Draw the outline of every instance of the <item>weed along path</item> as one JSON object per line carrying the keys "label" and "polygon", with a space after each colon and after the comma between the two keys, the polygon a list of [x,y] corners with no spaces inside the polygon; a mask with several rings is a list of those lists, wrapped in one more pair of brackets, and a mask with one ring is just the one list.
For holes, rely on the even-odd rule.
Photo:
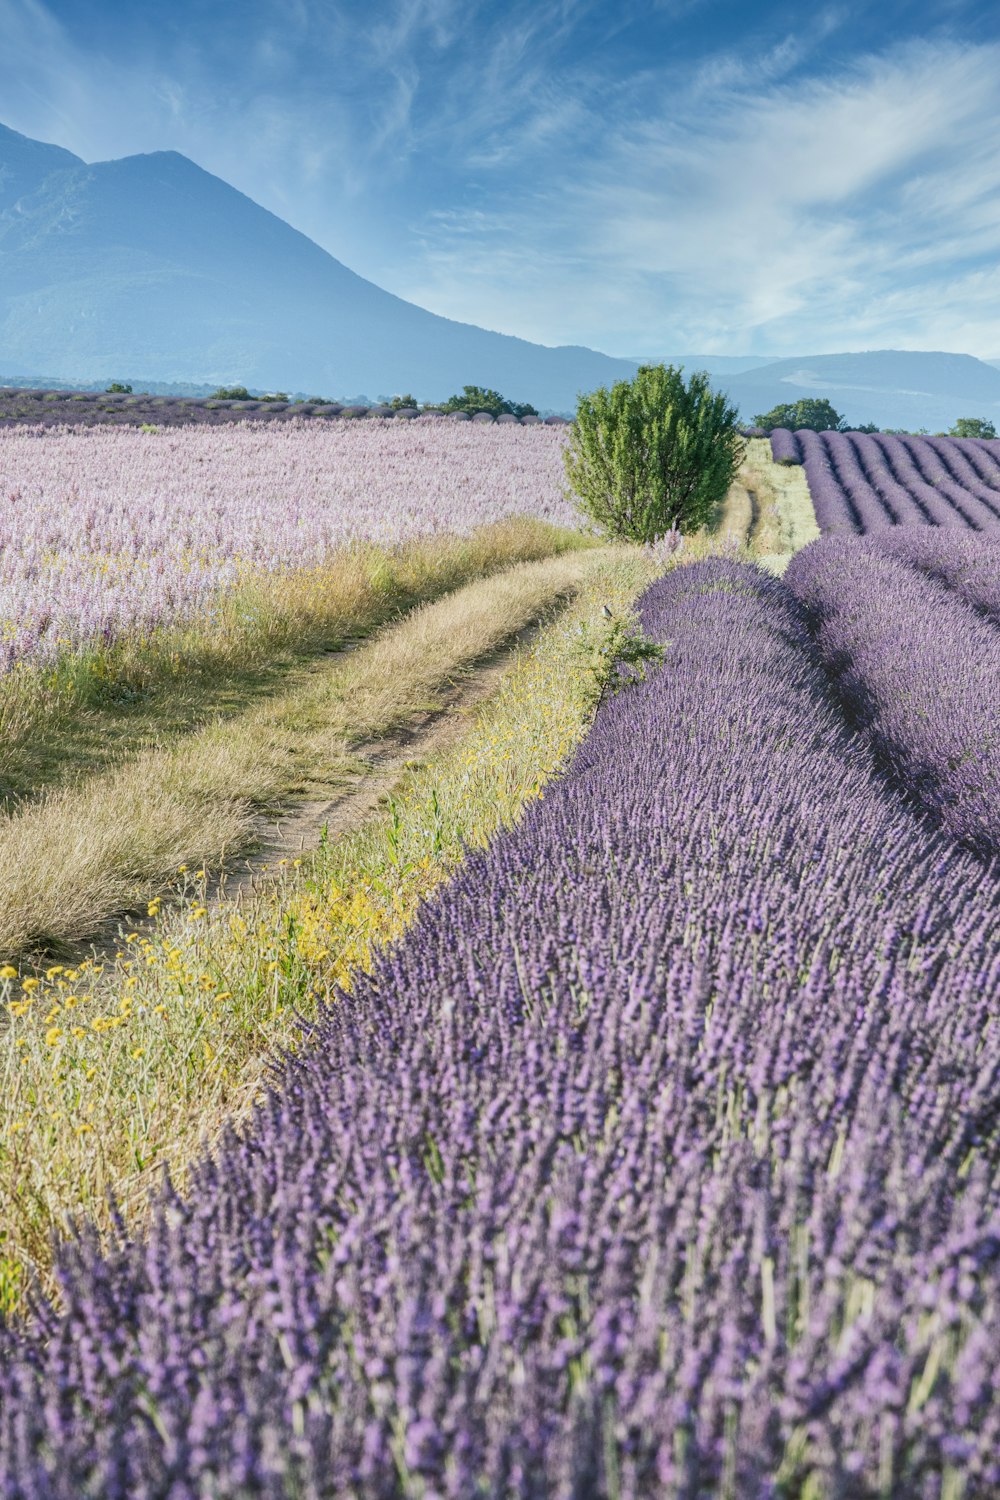
{"label": "weed along path", "polygon": [[578,589],[592,554],[578,552],[518,565],[461,587],[434,603],[420,607],[349,654],[324,658],[293,686],[237,716],[204,727],[168,747],[142,752],[77,784],[61,787],[0,820],[0,835],[7,855],[0,876],[0,955],[7,960],[33,950],[52,952],[96,933],[116,913],[128,912],[166,887],[181,865],[217,868],[261,835],[263,814],[317,788],[355,787],[365,772],[364,748],[396,735],[415,717],[445,708],[455,677],[489,656]]}

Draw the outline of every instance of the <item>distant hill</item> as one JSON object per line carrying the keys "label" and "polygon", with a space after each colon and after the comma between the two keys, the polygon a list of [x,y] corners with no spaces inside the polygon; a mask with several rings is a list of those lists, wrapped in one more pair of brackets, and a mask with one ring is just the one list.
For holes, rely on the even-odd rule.
{"label": "distant hill", "polygon": [[494,387],[516,399],[551,409],[574,409],[577,392],[632,376],[638,364],[572,345],[552,348],[445,319],[394,296],[357,275],[289,225],[178,153],[164,152],[89,165],[67,151],[28,139],[0,125],[0,369],[51,372],[68,381],[139,378],[159,383],[219,384],[236,381],[262,389],[292,389],[321,394],[412,392],[420,400],[441,399],[469,383]]}
{"label": "distant hill", "polygon": [[469,383],[490,386],[545,411],[574,412],[577,393],[632,377],[640,363],[660,361],[706,370],[737,401],[744,419],[802,395],[825,395],[855,423],[942,429],[961,416],[1000,417],[1000,364],[963,355],[882,351],[769,361],[758,356],[672,355],[617,359],[578,345],[551,348],[437,316],[383,290],[350,270],[298,231],[180,154],[164,152],[89,165],[67,150],[35,141],[0,125],[0,370],[27,372],[9,383],[98,386],[116,378],[153,391],[198,393],[237,382],[252,388],[344,399],[411,391],[421,402],[441,399]]}
{"label": "distant hill", "polygon": [[660,363],[677,366],[689,371],[702,370],[713,376],[731,376],[772,363],[771,357],[685,354],[674,354],[639,357],[635,357],[636,364]]}
{"label": "distant hill", "polygon": [[1000,367],[964,354],[888,350],[802,357],[774,362],[720,380],[746,420],[779,404],[810,396],[825,396],[853,424],[874,422],[883,427],[927,428],[932,431],[947,430],[959,416],[1000,419]]}

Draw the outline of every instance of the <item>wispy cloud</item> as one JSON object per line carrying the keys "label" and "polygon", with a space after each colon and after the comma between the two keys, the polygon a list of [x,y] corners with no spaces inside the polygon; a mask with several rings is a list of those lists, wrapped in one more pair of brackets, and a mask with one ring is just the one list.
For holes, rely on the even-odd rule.
{"label": "wispy cloud", "polygon": [[[524,266],[538,253],[552,282],[546,331],[550,339],[588,338],[617,353],[641,346],[794,350],[893,342],[968,348],[983,353],[1000,349],[1000,309],[988,303],[994,279],[988,262],[1000,258],[1000,161],[994,145],[1000,112],[1000,46],[917,42],[856,62],[836,75],[773,83],[722,67],[709,100],[705,71],[656,118],[622,119],[588,156],[585,171],[554,173],[547,187],[544,222],[537,222],[537,198],[496,230],[508,244],[531,245]],[[451,315],[468,316],[484,282],[497,294],[485,236],[470,267],[466,232],[460,257],[446,233],[429,234],[424,280],[411,291]],[[957,317],[963,296],[975,301],[976,316]],[[462,284],[455,281],[459,263],[471,271]],[[615,282],[627,295],[608,293]]]}
{"label": "wispy cloud", "polygon": [[104,0],[114,14],[104,28],[84,25],[67,0],[0,0],[0,118],[18,130],[65,145],[89,160],[165,148],[181,150],[310,234],[361,273],[438,312],[547,342],[583,342],[615,352],[815,352],[836,346],[933,345],[1000,354],[1000,155],[1000,42],[961,31],[962,0],[935,11],[936,31],[856,52],[860,8],[831,2],[787,30],[778,0],[753,8],[735,34],[714,0],[513,0],[502,10],[486,0],[387,0],[374,10],[357,0],[248,0],[239,10],[176,0],[169,26],[123,0]]}

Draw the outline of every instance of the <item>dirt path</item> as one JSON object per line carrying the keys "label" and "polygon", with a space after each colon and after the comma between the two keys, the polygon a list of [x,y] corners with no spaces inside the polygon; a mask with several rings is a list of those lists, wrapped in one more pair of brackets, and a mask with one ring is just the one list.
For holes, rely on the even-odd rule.
{"label": "dirt path", "polygon": [[534,623],[486,660],[459,674],[440,696],[439,706],[420,714],[386,737],[357,747],[354,752],[363,765],[352,785],[331,785],[329,796],[290,800],[279,813],[259,817],[255,847],[232,868],[221,873],[208,895],[211,907],[258,890],[275,877],[280,861],[306,855],[318,846],[324,827],[331,840],[355,830],[397,786],[408,769],[453,744],[476,709],[493,693],[521,649],[532,642],[542,627]]}
{"label": "dirt path", "polygon": [[[415,715],[387,736],[353,748],[359,770],[348,780],[314,784],[310,797],[289,798],[277,812],[264,813],[257,819],[255,844],[229,867],[210,873],[204,900],[211,909],[232,901],[238,905],[281,875],[283,862],[307,855],[318,846],[325,825],[328,838],[339,838],[357,828],[399,784],[407,770],[453,743],[477,708],[493,693],[523,647],[529,646],[552,615],[547,612],[544,620],[535,622],[514,635],[490,656],[461,671],[436,696],[435,706]],[[60,947],[59,961],[78,963],[86,957],[96,964],[111,964],[122,946],[125,932],[151,933],[155,925],[143,907],[117,914],[86,941]],[[164,892],[163,905],[168,907],[172,898]]]}

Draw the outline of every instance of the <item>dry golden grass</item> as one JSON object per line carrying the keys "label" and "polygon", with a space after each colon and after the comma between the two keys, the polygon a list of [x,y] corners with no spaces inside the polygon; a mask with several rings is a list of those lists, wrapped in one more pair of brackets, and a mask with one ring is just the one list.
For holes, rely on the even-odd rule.
{"label": "dry golden grass", "polygon": [[750,439],[739,471],[714,519],[711,535],[720,543],[742,551],[748,559],[781,574],[794,552],[820,535],[803,469],[797,466],[778,465],[772,459],[769,439]]}
{"label": "dry golden grass", "polygon": [[203,728],[167,747],[143,752],[76,785],[60,787],[0,820],[5,859],[0,867],[0,955],[9,960],[32,948],[48,949],[87,936],[106,918],[154,895],[180,864],[215,865],[247,843],[253,831],[255,809],[302,786],[303,778],[348,775],[351,746],[389,731],[415,711],[454,674],[497,647],[578,587],[586,554],[571,553],[560,557],[522,564],[421,607],[360,649],[238,716]]}
{"label": "dry golden grass", "polygon": [[[404,777],[390,808],[304,861],[289,861],[282,880],[236,904],[207,905],[202,872],[172,872],[184,887],[182,906],[165,910],[151,936],[133,935],[106,968],[58,966],[26,982],[0,969],[0,995],[7,985],[9,1023],[0,1036],[0,1144],[6,1170],[0,1177],[0,1309],[16,1310],[33,1279],[50,1287],[51,1237],[71,1215],[86,1213],[107,1229],[109,1189],[134,1227],[140,1226],[150,1190],[165,1164],[182,1186],[187,1163],[211,1144],[224,1124],[244,1115],[264,1086],[267,1057],[298,1044],[300,1021],[332,987],[368,965],[375,950],[407,927],[425,896],[453,870],[468,843],[484,843],[538,796],[587,726],[594,697],[593,635],[603,629],[602,604],[622,613],[653,575],[653,564],[638,548],[619,548],[517,570],[425,610],[365,649],[378,659],[380,678],[406,663],[406,687],[430,683],[449,666],[449,633],[460,636],[459,655],[482,650],[501,627],[495,611],[526,620],[546,597],[578,595],[518,656],[459,741]],[[364,720],[370,726],[392,712],[407,694],[373,689],[360,652],[351,664],[358,690],[369,687]],[[339,713],[350,699],[339,695],[332,706]]]}
{"label": "dry golden grass", "polygon": [[521,516],[487,526],[466,537],[442,536],[390,548],[359,544],[340,550],[321,567],[287,574],[249,574],[196,618],[146,634],[129,634],[112,645],[67,652],[54,665],[20,667],[0,678],[0,809],[9,811],[45,790],[74,782],[130,755],[174,741],[210,719],[240,713],[252,702],[272,692],[308,660],[338,647],[347,638],[363,636],[416,605],[516,562],[545,557],[587,544],[581,536]]}
{"label": "dry golden grass", "polygon": [[804,471],[800,466],[779,465],[773,461],[769,438],[748,440],[746,457],[740,473],[740,482],[755,495],[757,515],[750,539],[751,552],[760,563],[778,573],[783,572],[792,555],[820,535]]}

